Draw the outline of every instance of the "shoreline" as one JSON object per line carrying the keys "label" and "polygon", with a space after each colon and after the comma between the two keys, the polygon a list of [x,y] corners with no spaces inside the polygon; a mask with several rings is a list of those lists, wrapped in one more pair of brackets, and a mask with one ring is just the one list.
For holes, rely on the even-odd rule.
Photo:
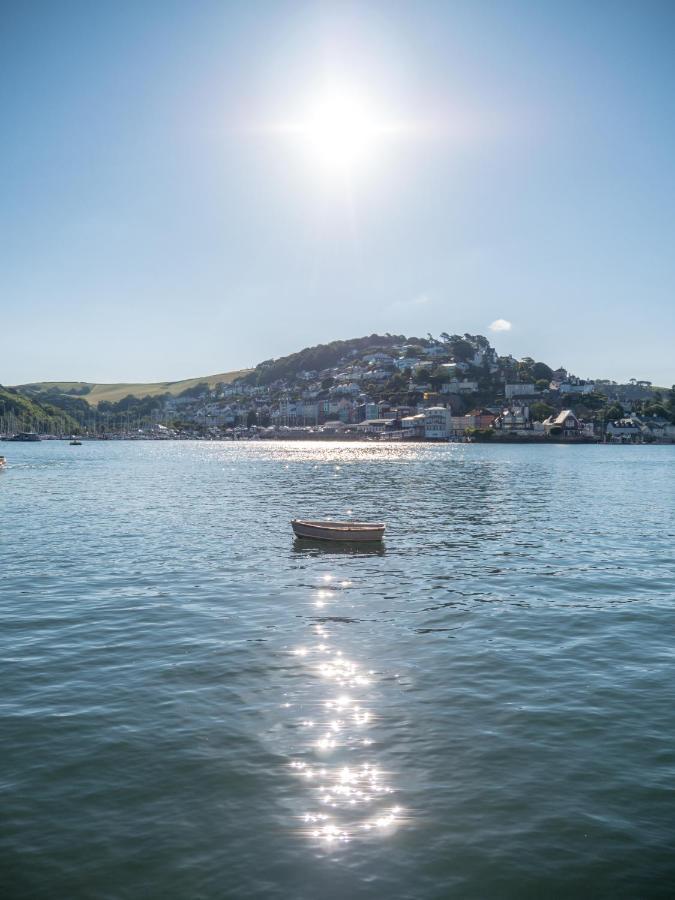
{"label": "shoreline", "polygon": [[[191,435],[185,436],[158,437],[150,435],[134,436],[107,435],[103,436],[77,436],[82,443],[132,442],[184,442],[188,441],[230,443],[260,443],[278,441],[290,441],[300,443],[340,443],[349,444],[358,443],[381,446],[390,445],[434,445],[459,444],[486,445],[529,445],[552,446],[564,445],[641,446],[675,446],[675,441],[653,441],[647,442],[625,441],[604,441],[598,438],[584,437],[563,438],[526,436],[522,435],[496,436],[486,440],[466,439],[436,439],[414,438],[405,440],[342,434],[317,434],[307,435],[290,434],[260,437],[255,436],[220,437]],[[14,444],[52,442],[70,443],[71,437],[50,436],[44,435],[37,441],[17,441],[10,437],[0,436],[0,443]]]}

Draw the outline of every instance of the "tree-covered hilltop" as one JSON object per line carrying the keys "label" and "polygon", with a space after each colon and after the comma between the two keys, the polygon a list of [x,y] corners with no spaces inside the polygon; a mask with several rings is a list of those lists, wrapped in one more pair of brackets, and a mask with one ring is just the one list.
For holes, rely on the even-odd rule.
{"label": "tree-covered hilltop", "polygon": [[44,433],[66,433],[79,431],[79,424],[76,418],[72,416],[63,408],[48,402],[42,402],[21,394],[17,389],[0,386],[0,433],[11,433],[22,430],[32,430]]}
{"label": "tree-covered hilltop", "polygon": [[310,347],[281,358],[266,360],[257,365],[253,371],[239,380],[247,385],[265,386],[281,380],[295,380],[302,372],[317,372],[330,368],[351,357],[371,352],[388,352],[409,340],[426,344],[427,341],[415,338],[409,339],[402,335],[381,335],[373,334],[366,337],[335,341]]}

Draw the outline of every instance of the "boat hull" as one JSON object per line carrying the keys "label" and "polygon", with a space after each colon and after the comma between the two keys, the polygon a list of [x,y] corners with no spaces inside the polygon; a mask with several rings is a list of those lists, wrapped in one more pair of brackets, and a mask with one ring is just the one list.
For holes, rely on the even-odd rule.
{"label": "boat hull", "polygon": [[351,523],[313,522],[301,520],[293,520],[291,524],[296,537],[324,541],[355,542],[378,542],[382,540],[386,525],[379,523]]}

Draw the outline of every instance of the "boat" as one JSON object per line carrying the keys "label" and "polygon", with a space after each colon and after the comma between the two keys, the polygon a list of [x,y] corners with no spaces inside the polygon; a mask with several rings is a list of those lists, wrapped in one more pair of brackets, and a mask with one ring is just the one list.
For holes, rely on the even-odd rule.
{"label": "boat", "polygon": [[73,437],[69,442],[71,446],[81,446],[82,442],[73,436]]}
{"label": "boat", "polygon": [[6,468],[7,465],[6,460],[4,456],[0,456],[0,470]]}
{"label": "boat", "polygon": [[34,432],[19,432],[12,437],[9,441],[20,442],[36,442],[41,440],[40,436]]}
{"label": "boat", "polygon": [[385,523],[371,523],[351,521],[347,522],[341,522],[329,520],[317,521],[295,519],[290,522],[296,537],[326,541],[361,542],[374,542],[381,541],[385,530]]}

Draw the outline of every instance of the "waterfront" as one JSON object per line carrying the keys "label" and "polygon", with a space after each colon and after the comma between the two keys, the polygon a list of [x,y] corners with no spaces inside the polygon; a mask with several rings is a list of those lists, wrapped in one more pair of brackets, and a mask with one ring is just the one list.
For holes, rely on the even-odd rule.
{"label": "waterfront", "polygon": [[[418,898],[669,897],[674,883],[675,781],[673,652],[675,447],[656,447],[157,442],[89,442],[80,447],[45,442],[4,445],[10,468],[0,474],[0,593],[4,624],[1,635],[2,883],[9,898],[360,897]],[[288,521],[296,515],[384,519],[389,526],[383,550],[355,552],[294,543]]]}

